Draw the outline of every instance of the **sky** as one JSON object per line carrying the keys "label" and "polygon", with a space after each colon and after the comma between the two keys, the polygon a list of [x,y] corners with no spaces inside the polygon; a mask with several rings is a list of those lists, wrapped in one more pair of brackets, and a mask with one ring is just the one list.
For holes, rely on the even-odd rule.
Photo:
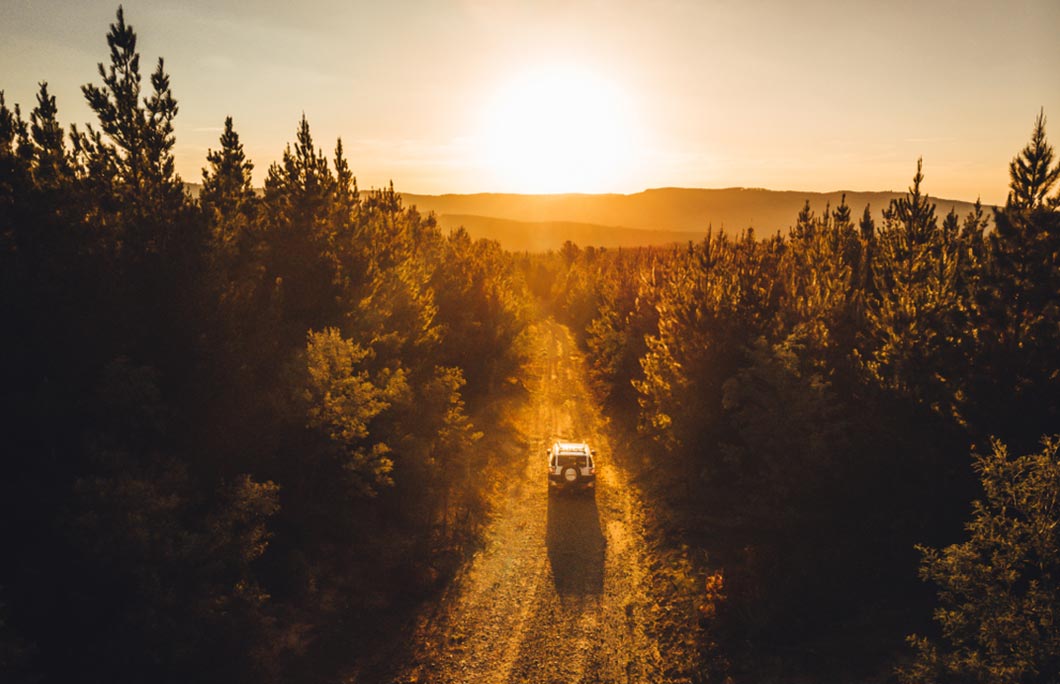
{"label": "sky", "polygon": [[[361,188],[379,187],[393,180],[398,191],[427,194],[477,192],[634,192],[653,187],[755,187],[811,191],[905,189],[923,156],[926,190],[936,197],[1003,202],[1007,189],[1009,160],[1028,142],[1035,116],[1044,107],[1054,143],[1060,144],[1060,6],[1058,0],[962,1],[614,0],[378,0],[374,2],[261,0],[252,4],[227,0],[125,1],[125,20],[135,28],[146,74],[162,56],[180,109],[176,124],[176,168],[185,181],[198,182],[208,149],[217,147],[225,116],[232,116],[260,185],[305,113],[317,144],[330,153],[340,136]],[[95,64],[109,59],[105,37],[118,5],[112,1],[4,0],[0,5],[0,85],[8,103],[32,109],[39,81],[47,81],[65,124],[93,121],[79,86],[100,81]]]}

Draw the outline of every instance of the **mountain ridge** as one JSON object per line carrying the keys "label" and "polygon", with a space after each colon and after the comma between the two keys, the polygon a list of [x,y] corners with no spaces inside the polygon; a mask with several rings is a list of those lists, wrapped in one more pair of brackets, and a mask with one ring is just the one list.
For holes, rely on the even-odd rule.
{"label": "mountain ridge", "polygon": [[[752,227],[759,236],[786,233],[807,201],[816,215],[821,215],[827,207],[835,208],[845,195],[853,220],[859,220],[867,204],[878,225],[883,211],[893,199],[905,196],[906,192],[840,190],[825,192],[738,187],[720,188],[661,187],[633,193],[567,193],[545,194],[491,193],[450,193],[435,195],[400,192],[406,206],[414,206],[423,213],[435,213],[442,228],[453,229],[463,226],[473,238],[495,239],[505,248],[518,251],[538,251],[559,248],[567,239],[584,246],[621,247],[664,245],[701,239],[709,230],[736,233]],[[952,207],[962,219],[975,207],[973,201],[928,197],[935,204],[939,223]],[[185,184],[194,197],[199,185]],[[992,219],[991,206],[983,205],[988,219]]]}
{"label": "mountain ridge", "polygon": [[486,216],[441,214],[436,216],[439,224],[443,229],[452,230],[463,228],[473,237],[495,240],[508,250],[520,252],[540,252],[558,248],[567,240],[579,245],[610,248],[663,246],[697,241],[706,235],[706,231],[680,231],[643,229],[570,221],[523,221]]}
{"label": "mountain ridge", "polygon": [[[741,231],[750,226],[766,235],[783,230],[794,224],[799,211],[807,200],[819,216],[828,204],[834,208],[844,195],[854,217],[860,217],[865,205],[870,204],[875,219],[880,220],[882,211],[891,201],[906,193],[891,191],[848,191],[816,192],[751,188],[656,188],[630,194],[566,194],[528,195],[509,193],[486,193],[431,195],[403,194],[406,204],[417,206],[421,211],[439,214],[487,216],[518,221],[564,221],[619,226],[638,229],[704,232],[712,226],[717,230]],[[944,198],[931,198],[936,204],[940,220],[952,206],[962,216],[973,209],[973,202]]]}

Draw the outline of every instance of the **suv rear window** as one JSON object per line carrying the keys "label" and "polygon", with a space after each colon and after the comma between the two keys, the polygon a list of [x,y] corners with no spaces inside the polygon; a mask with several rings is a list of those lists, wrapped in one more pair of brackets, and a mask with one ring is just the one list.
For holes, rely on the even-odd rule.
{"label": "suv rear window", "polygon": [[573,466],[579,468],[583,468],[587,466],[587,456],[583,455],[571,455],[561,454],[558,458],[558,463],[559,467],[566,467]]}

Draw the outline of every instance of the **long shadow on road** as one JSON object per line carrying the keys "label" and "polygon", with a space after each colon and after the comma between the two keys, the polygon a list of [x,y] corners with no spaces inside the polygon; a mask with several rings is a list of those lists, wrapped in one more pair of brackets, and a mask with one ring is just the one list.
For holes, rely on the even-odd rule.
{"label": "long shadow on road", "polygon": [[580,596],[603,594],[605,551],[606,542],[602,531],[595,497],[592,492],[570,492],[558,491],[549,493],[548,502],[546,544],[556,590],[559,595]]}

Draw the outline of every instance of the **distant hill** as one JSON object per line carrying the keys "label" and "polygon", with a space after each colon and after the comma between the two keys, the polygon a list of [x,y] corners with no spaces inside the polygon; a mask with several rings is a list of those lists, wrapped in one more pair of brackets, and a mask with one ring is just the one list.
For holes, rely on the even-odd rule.
{"label": "distant hill", "polygon": [[[434,212],[445,229],[464,226],[472,237],[498,240],[507,250],[535,251],[559,248],[566,239],[583,246],[625,247],[669,244],[701,239],[709,227],[731,233],[753,227],[759,237],[788,231],[806,200],[819,216],[828,204],[835,208],[844,192],[777,191],[757,188],[702,189],[662,188],[631,194],[571,194],[531,195],[490,193],[430,195],[402,193],[405,205],[414,205],[423,213]],[[859,218],[868,203],[877,222],[881,221],[881,211],[904,192],[845,192],[854,220]],[[952,207],[962,218],[973,209],[969,201],[933,198],[940,221]],[[185,184],[191,196],[198,196],[199,184]]]}
{"label": "distant hill", "polygon": [[[483,217],[540,225],[553,235],[562,227],[594,226],[588,235],[598,235],[600,227],[612,226],[615,231],[639,230],[646,232],[625,234],[616,244],[628,245],[627,239],[648,238],[647,231],[666,233],[646,244],[662,244],[693,235],[703,236],[711,225],[716,230],[736,232],[752,226],[760,236],[786,231],[794,222],[805,201],[809,200],[812,209],[819,215],[827,204],[838,205],[844,192],[823,193],[740,188],[708,189],[662,188],[628,195],[604,194],[517,195],[513,194],[421,195],[403,194],[405,204],[417,206],[423,212],[435,212],[444,226],[454,225],[463,218],[470,234],[477,237],[476,229],[500,230],[500,223],[482,224]],[[879,222],[882,210],[903,193],[889,192],[846,192],[846,200],[855,218],[859,218],[866,204],[870,204],[873,215]],[[973,203],[965,201],[934,198],[940,219],[953,207],[962,217],[972,210]]]}
{"label": "distant hill", "polygon": [[507,250],[537,252],[558,248],[566,239],[583,246],[590,245],[609,248],[624,247],[655,246],[685,243],[702,239],[707,231],[684,231],[650,230],[568,221],[523,221],[483,216],[451,214],[438,215],[438,222],[442,227],[450,230],[463,227],[475,238],[484,238],[499,241]]}

